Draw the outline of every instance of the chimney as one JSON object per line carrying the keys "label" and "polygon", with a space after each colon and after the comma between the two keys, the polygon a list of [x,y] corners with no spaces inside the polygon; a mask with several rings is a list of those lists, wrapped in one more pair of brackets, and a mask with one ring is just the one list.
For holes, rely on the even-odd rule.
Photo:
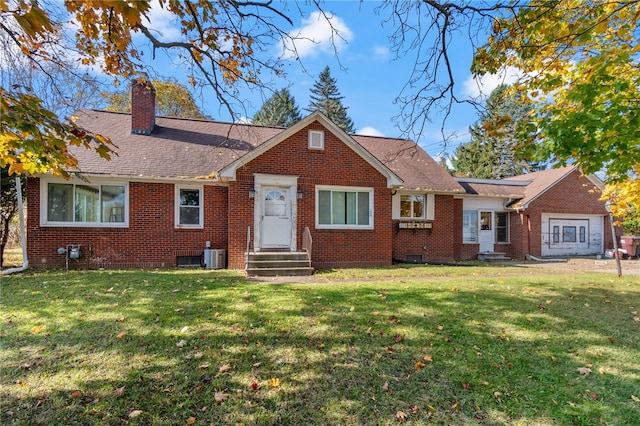
{"label": "chimney", "polygon": [[136,134],[149,135],[153,130],[155,123],[155,90],[146,73],[140,73],[138,77],[133,80],[131,84],[131,133]]}

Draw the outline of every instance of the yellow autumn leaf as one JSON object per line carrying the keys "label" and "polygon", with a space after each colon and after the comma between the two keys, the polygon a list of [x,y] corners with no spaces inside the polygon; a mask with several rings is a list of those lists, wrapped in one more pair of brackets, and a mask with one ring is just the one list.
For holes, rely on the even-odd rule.
{"label": "yellow autumn leaf", "polygon": [[280,385],[280,379],[276,378],[271,378],[270,380],[269,378],[268,385],[271,387],[279,387]]}

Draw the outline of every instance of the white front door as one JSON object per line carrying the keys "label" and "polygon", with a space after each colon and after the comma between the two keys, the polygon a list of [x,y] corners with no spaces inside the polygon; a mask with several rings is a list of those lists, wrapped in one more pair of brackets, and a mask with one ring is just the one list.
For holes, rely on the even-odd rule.
{"label": "white front door", "polygon": [[495,241],[493,225],[493,211],[479,211],[480,218],[479,225],[480,226],[479,233],[479,252],[484,253],[494,252],[494,243]]}
{"label": "white front door", "polygon": [[264,203],[261,228],[262,232],[261,245],[262,248],[290,248],[292,227],[291,200],[289,188],[270,186],[262,186],[262,195]]}

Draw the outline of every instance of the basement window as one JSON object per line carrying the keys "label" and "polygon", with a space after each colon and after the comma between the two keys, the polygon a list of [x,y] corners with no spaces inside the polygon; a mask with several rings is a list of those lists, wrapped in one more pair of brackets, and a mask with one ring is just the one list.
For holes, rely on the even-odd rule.
{"label": "basement window", "polygon": [[198,267],[202,266],[202,256],[177,256],[177,266],[180,267]]}

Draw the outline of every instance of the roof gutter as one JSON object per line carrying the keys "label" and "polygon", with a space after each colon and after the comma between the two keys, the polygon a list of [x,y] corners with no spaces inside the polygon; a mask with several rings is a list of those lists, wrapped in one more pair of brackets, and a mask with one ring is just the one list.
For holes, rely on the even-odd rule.
{"label": "roof gutter", "polygon": [[19,176],[15,178],[16,192],[16,196],[18,205],[19,223],[22,250],[23,264],[21,267],[12,268],[8,269],[2,271],[1,275],[7,275],[21,272],[27,269],[28,267],[27,249],[26,234],[23,205],[22,196],[22,190]]}

